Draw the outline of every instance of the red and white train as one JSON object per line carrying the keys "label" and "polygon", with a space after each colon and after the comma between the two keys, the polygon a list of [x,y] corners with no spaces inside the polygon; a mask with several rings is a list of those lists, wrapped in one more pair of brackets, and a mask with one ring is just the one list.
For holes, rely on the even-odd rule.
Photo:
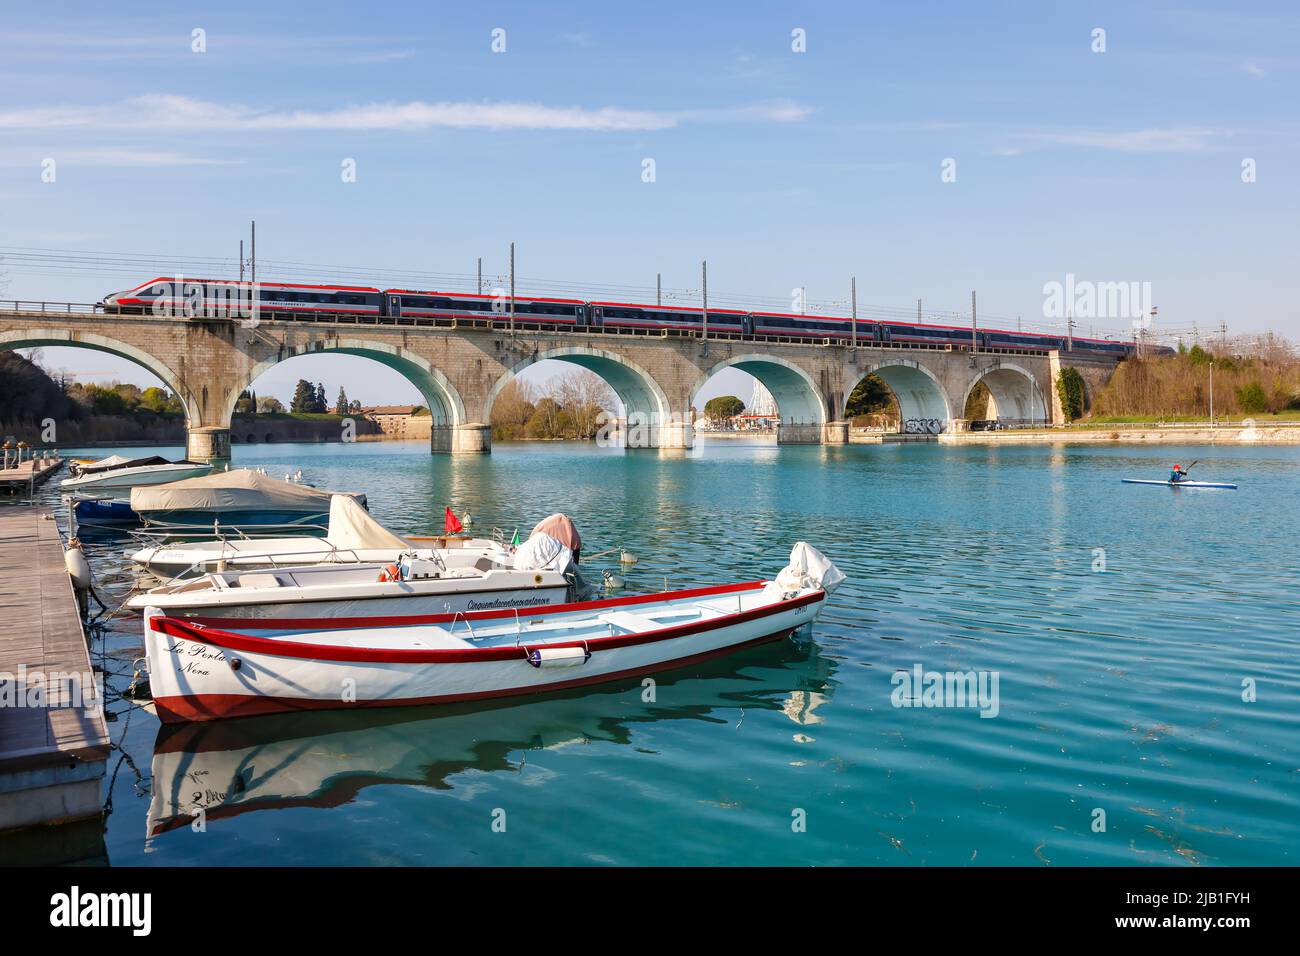
{"label": "red and white train", "polygon": [[[159,277],[127,290],[106,295],[101,303],[106,312],[147,313],[208,318],[251,314],[255,289],[258,315],[268,319],[292,318],[325,321],[348,317],[398,324],[416,324],[421,320],[468,320],[504,325],[510,318],[508,303],[496,295],[301,283],[242,283],[233,281]],[[706,325],[702,308],[560,298],[515,296],[512,313],[517,326],[588,331],[606,329],[665,334],[702,335]],[[848,343],[854,337],[850,318],[712,308],[707,313],[707,334],[721,338],[792,338],[823,342]],[[894,343],[971,346],[973,333],[969,327],[859,319],[856,324],[857,341],[864,345]],[[975,332],[979,349],[1066,349],[1128,355],[1136,343],[1074,336],[1068,343],[1063,335],[984,329]]]}

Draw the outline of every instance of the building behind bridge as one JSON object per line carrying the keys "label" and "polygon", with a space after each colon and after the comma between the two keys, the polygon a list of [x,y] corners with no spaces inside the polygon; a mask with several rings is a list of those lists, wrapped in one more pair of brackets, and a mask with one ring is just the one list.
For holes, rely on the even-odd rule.
{"label": "building behind bridge", "polygon": [[374,423],[383,438],[398,440],[430,439],[432,418],[427,410],[420,406],[398,405],[383,405],[362,408],[361,413],[362,418]]}

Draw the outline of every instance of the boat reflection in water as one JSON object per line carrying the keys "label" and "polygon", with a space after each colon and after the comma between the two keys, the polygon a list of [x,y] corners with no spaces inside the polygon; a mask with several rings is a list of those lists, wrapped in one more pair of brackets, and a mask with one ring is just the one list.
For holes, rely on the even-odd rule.
{"label": "boat reflection in water", "polygon": [[160,727],[152,762],[152,799],[147,818],[147,838],[190,825],[202,810],[205,826],[248,812],[303,807],[330,808],[350,803],[366,787],[389,784],[452,788],[451,776],[466,771],[517,771],[524,763],[513,754],[581,742],[631,743],[636,725],[666,720],[736,721],[743,711],[780,711],[798,726],[822,722],[825,713],[814,713],[829,700],[835,663],[805,636],[755,648],[656,678],[656,703],[643,702],[640,681],[623,681],[526,702],[375,710],[306,712]]}

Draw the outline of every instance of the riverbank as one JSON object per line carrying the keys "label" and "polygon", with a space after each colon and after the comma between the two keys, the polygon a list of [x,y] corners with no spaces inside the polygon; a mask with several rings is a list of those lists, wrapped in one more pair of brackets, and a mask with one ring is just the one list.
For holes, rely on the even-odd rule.
{"label": "riverbank", "polygon": [[1207,426],[1176,425],[1071,427],[980,432],[945,433],[937,436],[939,443],[961,445],[1039,444],[1048,443],[1124,444],[1276,444],[1281,445],[1300,444],[1300,427],[1284,425],[1257,425]]}
{"label": "riverbank", "polygon": [[775,431],[694,431],[695,440],[704,440],[743,441],[766,444],[775,442],[777,436]]}

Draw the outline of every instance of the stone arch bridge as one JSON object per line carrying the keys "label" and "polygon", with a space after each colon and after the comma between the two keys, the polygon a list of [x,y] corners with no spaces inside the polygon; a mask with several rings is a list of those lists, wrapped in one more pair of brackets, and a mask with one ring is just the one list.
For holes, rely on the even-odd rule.
{"label": "stone arch bridge", "polygon": [[[856,383],[875,372],[896,393],[903,419],[937,422],[944,430],[961,431],[967,399],[979,381],[988,386],[998,416],[1028,422],[1061,421],[1054,383],[1063,362],[1060,352],[1030,351],[975,352],[956,348],[858,347],[779,341],[732,340],[602,332],[574,333],[451,325],[432,327],[374,323],[261,320],[251,327],[236,320],[201,320],[143,315],[107,315],[88,306],[21,308],[0,308],[0,349],[52,346],[84,347],[118,355],[149,369],[182,399],[187,415],[187,455],[199,459],[228,458],[232,413],[239,394],[275,364],[297,356],[331,352],[369,357],[401,373],[421,391],[433,416],[432,452],[473,453],[489,452],[492,405],[505,384],[531,365],[548,358],[569,362],[602,376],[621,399],[629,421],[625,436],[629,447],[689,448],[693,443],[691,408],[698,390],[716,373],[731,366],[751,373],[771,391],[780,412],[779,443],[847,443],[846,402]],[[1103,381],[1115,363],[1071,353],[1065,364],[1081,367],[1089,381]]]}

